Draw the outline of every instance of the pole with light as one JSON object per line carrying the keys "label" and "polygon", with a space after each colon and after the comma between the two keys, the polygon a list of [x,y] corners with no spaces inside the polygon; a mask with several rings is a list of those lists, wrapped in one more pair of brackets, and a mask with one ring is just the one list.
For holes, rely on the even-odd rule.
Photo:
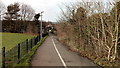
{"label": "pole with light", "polygon": [[41,34],[40,35],[42,40],[42,31],[43,33],[42,28],[42,15],[43,17],[42,13],[45,11],[43,11],[40,13],[41,19],[40,31]]}

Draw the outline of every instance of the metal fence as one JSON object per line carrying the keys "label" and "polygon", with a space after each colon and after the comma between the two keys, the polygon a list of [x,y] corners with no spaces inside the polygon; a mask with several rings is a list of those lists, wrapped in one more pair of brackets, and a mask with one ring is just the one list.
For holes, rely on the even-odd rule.
{"label": "metal fence", "polygon": [[5,68],[7,66],[12,66],[14,64],[19,63],[21,58],[30,51],[33,47],[34,46],[40,41],[40,36],[36,36],[38,37],[35,37],[29,40],[28,39],[20,43],[14,47],[10,50],[6,52],[5,49],[5,47],[2,48],[2,67]]}

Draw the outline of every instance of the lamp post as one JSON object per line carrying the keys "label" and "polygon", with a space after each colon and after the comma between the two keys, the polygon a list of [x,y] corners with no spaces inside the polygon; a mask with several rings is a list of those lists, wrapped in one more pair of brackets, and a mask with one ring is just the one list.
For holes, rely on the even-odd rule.
{"label": "lamp post", "polygon": [[42,15],[43,17],[42,13],[44,12],[43,10],[40,14],[41,18],[41,22],[40,29],[40,34],[42,40],[42,31],[43,33],[42,28]]}

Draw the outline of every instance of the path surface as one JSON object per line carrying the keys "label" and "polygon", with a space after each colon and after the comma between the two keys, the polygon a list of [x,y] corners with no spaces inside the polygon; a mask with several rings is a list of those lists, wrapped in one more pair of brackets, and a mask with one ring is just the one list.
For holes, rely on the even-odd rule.
{"label": "path surface", "polygon": [[54,36],[49,36],[45,41],[38,49],[33,57],[31,62],[31,66],[32,68],[36,67],[40,68],[39,67],[45,66],[47,67],[48,65],[48,68],[52,66],[52,68],[54,67],[57,68],[54,66],[65,68],[100,68],[92,62],[86,58],[80,56],[76,53],[71,51],[65,46],[64,46],[59,42],[58,42]]}

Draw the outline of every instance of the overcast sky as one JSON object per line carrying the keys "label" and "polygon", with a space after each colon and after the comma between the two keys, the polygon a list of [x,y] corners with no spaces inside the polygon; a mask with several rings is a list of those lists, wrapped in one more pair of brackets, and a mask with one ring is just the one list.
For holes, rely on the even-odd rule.
{"label": "overcast sky", "polygon": [[25,3],[32,6],[32,7],[35,11],[37,13],[41,13],[39,12],[44,11],[43,18],[43,20],[48,21],[48,20],[51,21],[55,22],[59,15],[61,10],[60,10],[59,6],[62,7],[63,6],[63,2],[64,3],[76,2],[76,0],[1,0],[6,6],[12,3],[13,4],[15,2]]}
{"label": "overcast sky", "polygon": [[[25,3],[29,5],[31,5],[31,6],[35,11],[37,13],[41,13],[39,12],[44,11],[43,18],[43,20],[48,21],[50,21],[55,22],[58,17],[59,16],[61,11],[59,7],[63,7],[61,8],[64,9],[64,5],[62,4],[66,4],[73,3],[78,1],[82,1],[80,0],[0,0],[1,1],[7,6],[7,5],[12,4],[15,2]],[[87,1],[106,1],[104,0],[83,0],[84,2]]]}

